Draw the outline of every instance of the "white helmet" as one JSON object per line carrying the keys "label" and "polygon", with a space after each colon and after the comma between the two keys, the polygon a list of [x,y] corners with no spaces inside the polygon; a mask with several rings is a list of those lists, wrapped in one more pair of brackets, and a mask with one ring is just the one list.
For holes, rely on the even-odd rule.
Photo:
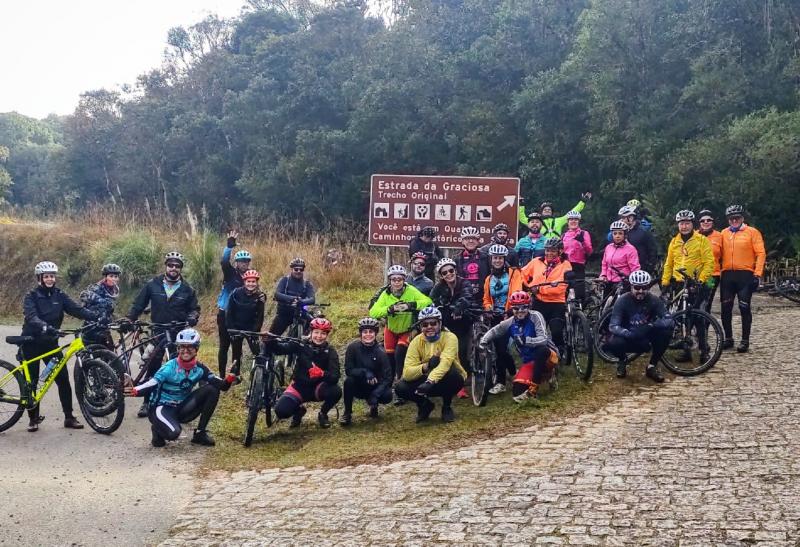
{"label": "white helmet", "polygon": [[629,228],[628,224],[623,221],[619,220],[618,220],[611,223],[610,228],[611,231],[622,230],[626,232],[630,229]]}
{"label": "white helmet", "polygon": [[676,222],[687,221],[692,221],[696,218],[693,212],[689,210],[680,210],[676,215],[675,220]]}
{"label": "white helmet", "polygon": [[38,276],[47,273],[54,274],[58,273],[58,268],[56,264],[52,262],[48,261],[43,261],[36,264],[35,269],[35,275]]}
{"label": "white helmet", "polygon": [[566,215],[566,216],[568,220],[575,219],[579,220],[583,217],[582,216],[580,212],[575,210],[570,210]]}
{"label": "white helmet", "polygon": [[437,273],[444,267],[449,265],[455,268],[457,267],[456,262],[452,259],[448,257],[444,257],[437,262],[435,269]]}
{"label": "white helmet", "polygon": [[407,270],[401,265],[396,264],[389,267],[387,271],[387,278],[390,278],[394,276],[400,276],[407,277]]}
{"label": "white helmet", "polygon": [[431,305],[424,308],[420,311],[418,315],[418,319],[420,322],[429,319],[436,319],[440,321],[442,320],[442,315],[440,311],[437,307]]}
{"label": "white helmet", "polygon": [[650,285],[652,280],[651,275],[647,271],[641,270],[636,270],[630,274],[628,279],[630,284],[633,286],[641,286]]}
{"label": "white helmet", "polygon": [[462,228],[460,232],[460,239],[463,240],[470,237],[479,238],[480,236],[478,229],[474,227],[470,226],[465,226],[467,227]]}
{"label": "white helmet", "polygon": [[190,345],[199,348],[201,339],[198,331],[192,328],[188,328],[178,332],[175,342],[176,345]]}
{"label": "white helmet", "polygon": [[618,214],[619,217],[631,216],[636,216],[637,212],[635,207],[629,205],[625,205],[619,209]]}
{"label": "white helmet", "polygon": [[507,256],[509,252],[508,248],[504,245],[500,244],[492,244],[487,251],[490,256]]}
{"label": "white helmet", "polygon": [[184,256],[180,253],[176,251],[171,251],[165,254],[164,261],[165,264],[171,260],[178,261],[183,267],[184,263]]}

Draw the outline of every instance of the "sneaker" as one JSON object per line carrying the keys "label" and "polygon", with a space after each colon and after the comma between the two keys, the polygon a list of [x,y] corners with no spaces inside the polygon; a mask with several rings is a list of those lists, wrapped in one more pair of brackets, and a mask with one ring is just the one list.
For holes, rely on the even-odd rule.
{"label": "sneaker", "polygon": [[745,353],[749,351],[749,341],[747,340],[741,340],[736,350],[739,353]]}
{"label": "sneaker", "polygon": [[455,421],[456,417],[454,412],[451,407],[447,407],[442,409],[441,418],[443,422],[448,423]]}
{"label": "sneaker", "polygon": [[160,448],[166,446],[166,440],[159,434],[156,432],[155,428],[151,428],[152,433],[151,444],[154,447]]}
{"label": "sneaker", "polygon": [[295,412],[292,416],[291,421],[289,427],[291,428],[295,428],[301,425],[302,418],[306,413],[306,409],[304,406],[300,406]]}
{"label": "sneaker", "polygon": [[725,339],[722,344],[722,348],[723,350],[728,349],[732,349],[734,346],[734,340],[732,339]]}
{"label": "sneaker", "polygon": [[661,383],[664,382],[664,378],[658,369],[656,365],[651,364],[647,366],[645,374],[646,376],[657,383]]}
{"label": "sneaker", "polygon": [[428,420],[431,413],[435,408],[435,404],[431,401],[429,399],[425,399],[423,403],[418,406],[418,412],[414,423],[420,423]]}
{"label": "sneaker", "polygon": [[331,425],[329,418],[327,414],[321,411],[318,414],[318,423],[321,428],[329,428]]}
{"label": "sneaker", "polygon": [[148,404],[146,400],[144,400],[140,408],[137,413],[137,418],[142,418],[147,417],[148,413]]}
{"label": "sneaker", "polygon": [[627,375],[627,364],[625,361],[621,361],[617,364],[616,373],[616,377],[619,378],[625,378]]}
{"label": "sneaker", "polygon": [[377,403],[376,405],[372,405],[370,406],[369,415],[370,418],[377,419],[379,416],[379,409]]}
{"label": "sneaker", "polygon": [[206,430],[202,429],[195,429],[191,442],[195,444],[199,444],[205,446],[214,446],[215,444],[214,438],[210,436]]}
{"label": "sneaker", "polygon": [[39,425],[45,418],[46,417],[39,415],[41,416],[37,416],[29,421],[28,432],[34,432],[38,431]]}
{"label": "sneaker", "polygon": [[348,412],[344,412],[341,417],[340,416],[339,422],[341,426],[350,426],[352,423],[352,417],[351,413]]}
{"label": "sneaker", "polygon": [[505,384],[500,383],[496,383],[493,387],[489,389],[489,393],[495,395],[502,393],[506,391],[506,387]]}
{"label": "sneaker", "polygon": [[533,397],[532,396],[528,391],[526,391],[512,398],[517,403],[522,403],[527,400]]}
{"label": "sneaker", "polygon": [[84,425],[79,422],[74,416],[66,416],[64,422],[64,427],[70,429],[83,429]]}
{"label": "sneaker", "polygon": [[469,397],[468,392],[467,394],[466,388],[462,388],[457,394],[457,397],[461,399],[464,399]]}
{"label": "sneaker", "polygon": [[394,406],[401,406],[406,404],[407,402],[407,400],[395,396],[393,403]]}

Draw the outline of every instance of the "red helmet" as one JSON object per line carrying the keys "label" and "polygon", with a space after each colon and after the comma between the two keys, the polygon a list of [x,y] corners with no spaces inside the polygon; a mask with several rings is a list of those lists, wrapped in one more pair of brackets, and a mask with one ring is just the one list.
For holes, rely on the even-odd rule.
{"label": "red helmet", "polygon": [[322,317],[317,317],[310,322],[310,326],[311,330],[319,329],[325,332],[330,332],[333,327],[331,321],[326,318]]}
{"label": "red helmet", "polygon": [[509,299],[509,304],[512,306],[531,305],[531,296],[527,292],[521,291],[517,291],[512,293]]}
{"label": "red helmet", "polygon": [[259,280],[260,276],[259,272],[253,269],[252,269],[245,271],[245,272],[242,276],[243,281],[244,280],[251,279]]}

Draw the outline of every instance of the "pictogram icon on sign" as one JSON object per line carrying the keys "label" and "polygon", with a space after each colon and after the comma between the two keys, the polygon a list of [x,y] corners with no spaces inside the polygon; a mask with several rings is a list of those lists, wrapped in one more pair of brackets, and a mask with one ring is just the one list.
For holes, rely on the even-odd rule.
{"label": "pictogram icon on sign", "polygon": [[492,222],[492,206],[480,205],[482,206],[476,206],[476,211],[475,220],[479,222]]}
{"label": "pictogram icon on sign", "polygon": [[436,205],[435,214],[435,220],[450,220],[451,216],[451,205],[447,204],[442,204],[440,205]]}
{"label": "pictogram icon on sign", "polygon": [[468,205],[457,205],[456,208],[457,213],[456,220],[461,221],[467,221],[467,222],[471,221],[471,213],[472,207]]}
{"label": "pictogram icon on sign", "polygon": [[375,203],[373,209],[373,218],[389,218],[389,203]]}
{"label": "pictogram icon on sign", "polygon": [[430,212],[431,207],[427,204],[417,204],[414,210],[414,218],[417,220],[430,220]]}

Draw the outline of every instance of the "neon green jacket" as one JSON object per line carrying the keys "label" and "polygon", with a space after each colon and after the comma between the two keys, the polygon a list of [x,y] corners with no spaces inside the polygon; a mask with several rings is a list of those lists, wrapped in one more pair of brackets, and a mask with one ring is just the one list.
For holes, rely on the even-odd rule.
{"label": "neon green jacket", "polygon": [[[382,291],[378,299],[370,309],[369,314],[373,318],[378,319],[387,318],[387,326],[390,331],[399,334],[404,333],[409,331],[413,322],[414,311],[418,311],[432,304],[432,300],[413,286],[406,283],[403,292],[399,298],[393,295],[389,286]],[[389,315],[388,311],[389,307],[399,302],[403,302],[413,304],[414,309]]]}
{"label": "neon green jacket", "polygon": [[[540,232],[545,238],[554,237],[560,237],[567,223],[567,217],[566,214],[560,217],[551,217],[542,219],[542,228]],[[518,216],[520,223],[527,225],[528,223],[527,215],[524,206],[520,206]],[[579,201],[571,210],[581,212],[585,206],[585,201]]]}

